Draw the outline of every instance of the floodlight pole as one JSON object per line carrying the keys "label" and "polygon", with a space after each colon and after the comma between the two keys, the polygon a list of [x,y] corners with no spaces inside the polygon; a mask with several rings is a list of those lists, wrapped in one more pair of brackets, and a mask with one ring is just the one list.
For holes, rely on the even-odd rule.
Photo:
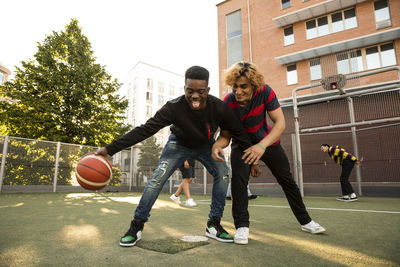
{"label": "floodlight pole", "polygon": [[8,146],[8,142],[9,136],[7,136],[9,135],[5,136],[3,148],[1,164],[0,173],[0,194],[1,192],[3,181],[4,173],[5,169],[6,159]]}

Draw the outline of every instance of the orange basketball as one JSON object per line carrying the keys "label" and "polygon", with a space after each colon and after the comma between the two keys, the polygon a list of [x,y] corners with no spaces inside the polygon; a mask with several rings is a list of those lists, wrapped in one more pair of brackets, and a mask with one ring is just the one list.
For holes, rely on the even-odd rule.
{"label": "orange basketball", "polygon": [[100,155],[93,154],[89,154],[82,157],[79,162],[76,168],[75,172],[76,178],[79,184],[84,188],[90,190],[99,190],[105,187],[110,181],[112,177],[112,166],[108,160],[104,157]]}

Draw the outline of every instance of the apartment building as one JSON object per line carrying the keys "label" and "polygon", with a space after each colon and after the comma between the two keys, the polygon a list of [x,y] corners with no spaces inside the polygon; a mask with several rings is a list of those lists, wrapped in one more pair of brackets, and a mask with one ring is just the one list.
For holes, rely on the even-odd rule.
{"label": "apartment building", "polygon": [[[344,147],[368,160],[352,174],[351,181],[357,184],[359,192],[366,192],[370,195],[400,195],[399,179],[400,167],[400,133],[400,15],[400,0],[226,0],[217,2],[218,20],[218,33],[220,97],[224,97],[230,89],[224,85],[224,70],[236,62],[243,60],[255,63],[263,73],[266,81],[275,91],[281,103],[286,120],[286,131],[280,140],[292,164],[293,174],[304,176],[305,192],[309,194],[333,194],[338,193],[338,179],[341,170],[322,155],[319,149],[320,144],[327,143]],[[343,90],[325,90],[334,88],[333,84],[326,89],[321,84],[334,76],[344,77]],[[268,192],[266,184],[277,182],[267,169],[257,182],[265,187],[263,193]],[[308,103],[294,109],[293,95]],[[295,126],[300,125],[300,146],[296,149],[297,140],[292,137],[298,133]],[[298,170],[300,162],[303,167],[302,171]],[[308,88],[294,94],[300,88]],[[315,184],[326,183],[322,187]],[[300,161],[298,152],[301,146]],[[295,109],[299,114],[296,118]]]}
{"label": "apartment building", "polygon": [[[393,65],[399,65],[400,55],[400,1],[394,0],[307,0],[228,0],[217,3],[218,15],[220,84],[220,96],[226,95],[228,89],[223,84],[223,71],[233,63],[242,60],[251,61],[258,65],[266,77],[266,81],[276,92],[280,99],[289,98],[296,87],[318,82],[325,77],[337,73],[347,74],[361,72]],[[372,78],[375,82],[396,79],[396,71],[359,80],[360,85],[370,83]]]}
{"label": "apartment building", "polygon": [[[166,102],[183,94],[184,76],[156,66],[142,62],[138,62],[128,74],[127,87],[127,91],[126,95],[129,102],[126,117],[128,123],[134,126],[138,126],[144,123],[155,114],[157,110],[163,106]],[[162,146],[167,142],[170,131],[168,126],[155,135],[158,144]]]}
{"label": "apartment building", "polygon": [[2,84],[7,81],[8,77],[11,73],[11,71],[4,66],[5,65],[0,62],[0,84]]}
{"label": "apartment building", "polygon": [[[168,101],[183,94],[184,76],[159,67],[144,62],[138,61],[135,65],[129,72],[126,84],[127,86],[125,95],[129,102],[125,117],[125,122],[135,127],[143,124],[151,117]],[[132,184],[138,187],[145,185],[143,174],[138,173],[137,163],[139,158],[141,143],[139,143],[127,150],[121,152],[115,155],[113,159],[116,165],[120,163],[120,168],[122,172],[122,184]],[[170,133],[169,127],[166,127],[155,134],[157,144],[163,147],[167,141]],[[177,179],[178,175],[174,174],[172,179]],[[154,168],[157,166],[151,166]]]}

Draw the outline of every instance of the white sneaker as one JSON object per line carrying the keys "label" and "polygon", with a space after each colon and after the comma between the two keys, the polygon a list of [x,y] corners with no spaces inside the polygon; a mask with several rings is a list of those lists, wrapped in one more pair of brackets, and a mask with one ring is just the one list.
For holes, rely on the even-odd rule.
{"label": "white sneaker", "polygon": [[186,206],[193,207],[197,206],[196,202],[192,199],[194,198],[189,198],[186,202]]}
{"label": "white sneaker", "polygon": [[312,233],[313,234],[317,234],[322,233],[326,231],[323,227],[314,221],[313,220],[309,223],[301,226],[301,229],[306,232]]}
{"label": "white sneaker", "polygon": [[180,205],[181,204],[180,197],[175,196],[175,194],[172,194],[170,197],[170,199],[174,201],[175,202]]}
{"label": "white sneaker", "polygon": [[234,243],[239,244],[248,244],[249,227],[241,227],[239,228],[238,228],[236,233],[234,237]]}

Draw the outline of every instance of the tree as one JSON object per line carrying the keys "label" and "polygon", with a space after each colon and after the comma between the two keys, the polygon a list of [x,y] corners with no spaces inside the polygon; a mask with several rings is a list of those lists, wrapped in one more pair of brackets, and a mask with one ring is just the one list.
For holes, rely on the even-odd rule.
{"label": "tree", "polygon": [[127,131],[130,128],[122,123],[123,113],[127,107],[128,101],[120,98],[116,93],[121,85],[106,72],[104,67],[96,63],[89,40],[82,32],[76,19],[72,19],[70,23],[65,27],[65,31],[55,32],[45,38],[42,44],[38,43],[38,50],[34,56],[35,60],[22,61],[22,68],[17,68],[15,78],[0,87],[0,96],[15,101],[0,101],[0,134],[36,139],[41,139],[97,146],[102,146],[110,142]]}
{"label": "tree", "polygon": [[142,147],[140,148],[139,159],[137,164],[138,166],[138,170],[145,174],[147,174],[149,178],[150,177],[152,172],[158,165],[159,158],[161,154],[162,149],[163,148],[156,143],[156,138],[153,136],[142,142]]}

